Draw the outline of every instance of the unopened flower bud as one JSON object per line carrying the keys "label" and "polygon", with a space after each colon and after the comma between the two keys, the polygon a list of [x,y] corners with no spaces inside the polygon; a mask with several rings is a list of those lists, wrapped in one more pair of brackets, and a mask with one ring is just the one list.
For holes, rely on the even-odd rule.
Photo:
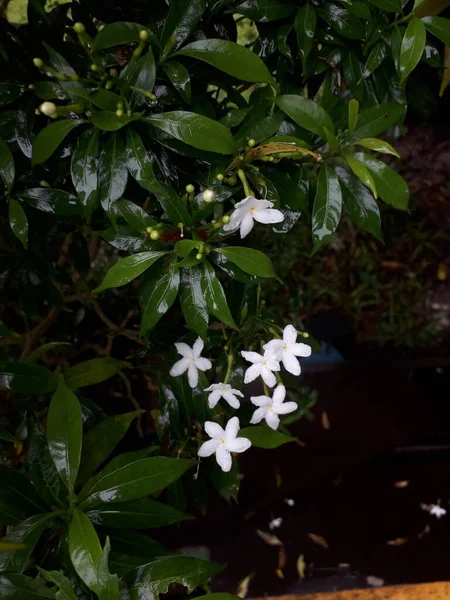
{"label": "unopened flower bud", "polygon": [[34,58],[33,61],[34,65],[39,68],[42,68],[44,65],[44,63],[42,59],[40,58]]}
{"label": "unopened flower bud", "polygon": [[182,222],[178,222],[180,223],[177,223],[177,227],[180,229],[183,229],[184,225]]}
{"label": "unopened flower bud", "polygon": [[123,110],[119,109],[115,111],[117,112],[115,113],[117,117],[122,117],[124,113],[123,114]]}
{"label": "unopened flower bud", "polygon": [[111,77],[116,77],[118,76],[118,72],[117,69],[111,69],[110,68],[109,73]]}
{"label": "unopened flower bud", "polygon": [[146,228],[147,233],[150,233],[148,234],[152,233],[153,229],[153,227],[149,226]]}
{"label": "unopened flower bud", "polygon": [[98,71],[99,70],[99,66],[96,64],[94,63],[90,65],[90,69],[94,72]]}
{"label": "unopened flower bud", "polygon": [[186,192],[190,194],[193,194],[195,190],[194,186],[192,184],[188,184],[185,189],[186,189]]}
{"label": "unopened flower bud", "polygon": [[222,218],[222,222],[225,224],[228,224],[230,221],[230,217],[228,215],[224,215]]}
{"label": "unopened flower bud", "polygon": [[155,230],[153,230],[150,234],[151,239],[155,241],[159,239],[160,238],[160,234],[159,231]]}
{"label": "unopened flower bud", "polygon": [[49,117],[51,117],[56,114],[57,110],[57,109],[56,105],[52,102],[50,102],[46,101],[40,105],[39,109],[41,113]]}
{"label": "unopened flower bud", "polygon": [[203,257],[204,256],[200,253],[199,252],[196,256],[196,257],[197,260],[201,260]]}
{"label": "unopened flower bud", "polygon": [[206,189],[203,193],[203,201],[206,203],[210,203],[214,202],[215,198],[215,193],[214,191],[210,189]]}
{"label": "unopened flower bud", "polygon": [[139,36],[140,40],[145,41],[147,41],[149,37],[149,34],[147,30],[141,30],[139,34]]}
{"label": "unopened flower bud", "polygon": [[256,140],[252,138],[253,139],[248,140],[248,146],[251,148],[255,146],[256,142]]}
{"label": "unopened flower bud", "polygon": [[216,177],[217,180],[219,181],[223,181],[224,179],[224,175],[222,174],[218,174]]}

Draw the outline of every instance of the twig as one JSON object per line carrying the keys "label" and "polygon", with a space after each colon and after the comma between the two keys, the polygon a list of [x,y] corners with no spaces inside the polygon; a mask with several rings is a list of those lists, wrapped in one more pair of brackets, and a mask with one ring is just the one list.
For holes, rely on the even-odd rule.
{"label": "twig", "polygon": [[[139,404],[133,395],[130,381],[126,375],[121,371],[119,371],[118,374],[124,383],[126,390],[127,396],[130,401],[137,410],[142,410]],[[136,428],[139,438],[143,438],[144,436],[142,428],[142,420],[141,415],[138,415],[136,423]]]}
{"label": "twig", "polygon": [[140,339],[138,334],[128,329],[124,329],[113,322],[108,318],[102,310],[97,300],[91,297],[91,301],[95,311],[98,316],[112,331],[116,332],[117,335],[121,335],[130,339],[142,345],[145,343]]}
{"label": "twig", "polygon": [[24,344],[20,358],[22,362],[31,352],[34,345],[45,332],[52,326],[56,319],[59,313],[59,309],[55,308],[52,308],[44,319],[33,329],[23,336]]}

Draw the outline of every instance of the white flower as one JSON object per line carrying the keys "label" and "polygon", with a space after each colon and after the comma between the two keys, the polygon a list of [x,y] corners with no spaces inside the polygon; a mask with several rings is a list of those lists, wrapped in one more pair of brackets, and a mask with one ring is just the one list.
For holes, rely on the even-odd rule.
{"label": "white flower", "polygon": [[254,225],[254,221],[265,224],[278,223],[284,221],[284,216],[282,212],[272,208],[274,204],[267,200],[259,200],[252,196],[249,196],[236,204],[230,218],[230,221],[223,228],[224,231],[234,231],[240,227],[240,237],[243,238],[249,234]]}
{"label": "white flower", "polygon": [[272,398],[264,395],[261,396],[251,397],[250,400],[254,405],[259,407],[254,413],[250,421],[251,424],[256,424],[265,419],[267,423],[273,430],[277,429],[280,423],[279,415],[294,412],[299,406],[294,402],[284,402],[286,394],[286,388],[282,385],[278,385],[274,391]]}
{"label": "white flower", "polygon": [[210,408],[214,408],[217,404],[222,397],[231,407],[236,409],[240,407],[240,401],[235,397],[237,396],[244,397],[243,393],[238,390],[232,388],[231,385],[223,383],[216,384],[212,384],[203,391],[211,392],[208,397],[208,403]]}
{"label": "white flower", "polygon": [[203,340],[199,337],[195,342],[192,348],[187,344],[182,342],[175,344],[178,353],[183,357],[173,365],[170,371],[170,375],[174,377],[181,375],[187,371],[189,384],[192,389],[198,386],[198,371],[205,371],[211,368],[213,364],[207,359],[200,356],[204,346]]}
{"label": "white flower", "polygon": [[295,505],[295,501],[294,500],[289,498],[285,498],[284,500],[287,505],[291,507],[293,507]]}
{"label": "white flower", "polygon": [[225,430],[217,423],[209,421],[205,422],[204,426],[206,433],[213,439],[204,442],[198,451],[198,456],[203,457],[208,457],[215,453],[217,462],[224,472],[230,471],[232,464],[231,452],[241,453],[250,448],[251,442],[246,438],[237,438],[240,426],[238,417],[232,417],[227,424]]}
{"label": "white flower", "polygon": [[282,524],[283,522],[283,518],[279,517],[280,518],[276,518],[269,522],[269,528],[272,532],[275,528],[279,528]]}
{"label": "white flower", "polygon": [[432,504],[431,506],[430,504],[429,511],[430,515],[434,515],[435,516],[439,519],[447,514],[447,510],[438,505],[436,505]]}
{"label": "white flower", "polygon": [[254,364],[245,371],[244,383],[248,383],[254,381],[257,377],[261,376],[266,385],[273,388],[276,384],[276,377],[272,371],[279,371],[280,367],[279,362],[272,353],[265,352],[264,355],[254,352],[242,351],[241,354],[247,361]]}
{"label": "white flower", "polygon": [[282,362],[286,370],[294,375],[300,375],[301,371],[300,364],[296,357],[307,357],[311,355],[311,348],[309,345],[302,343],[296,343],[297,335],[297,331],[291,324],[285,327],[283,334],[283,339],[274,339],[264,345],[264,349],[268,352],[272,352],[278,360]]}

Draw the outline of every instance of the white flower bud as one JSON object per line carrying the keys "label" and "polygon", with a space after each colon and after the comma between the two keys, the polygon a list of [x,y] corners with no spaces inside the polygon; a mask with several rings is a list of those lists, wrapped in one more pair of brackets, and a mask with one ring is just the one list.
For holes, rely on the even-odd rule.
{"label": "white flower bud", "polygon": [[56,114],[57,110],[57,109],[56,105],[52,102],[50,102],[46,101],[41,104],[39,108],[40,112],[45,115],[49,117],[51,117]]}
{"label": "white flower bud", "polygon": [[203,193],[203,201],[206,203],[210,203],[214,202],[215,198],[215,193],[214,191],[210,189],[206,189]]}

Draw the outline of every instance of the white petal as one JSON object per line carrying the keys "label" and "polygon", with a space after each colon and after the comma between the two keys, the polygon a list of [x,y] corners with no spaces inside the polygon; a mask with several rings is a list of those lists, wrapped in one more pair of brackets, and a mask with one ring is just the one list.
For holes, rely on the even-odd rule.
{"label": "white petal", "polygon": [[290,349],[290,350],[294,355],[302,357],[308,357],[310,356],[312,352],[312,348],[308,345],[303,343],[295,343]]}
{"label": "white petal", "polygon": [[170,375],[174,377],[179,376],[186,372],[191,364],[190,359],[186,358],[182,358],[173,365],[170,371]]}
{"label": "white petal", "polygon": [[242,437],[243,438],[237,438],[233,440],[227,441],[226,446],[227,450],[231,452],[241,453],[249,449],[252,445],[250,440]]}
{"label": "white petal", "polygon": [[272,388],[276,385],[277,379],[276,381],[276,377],[272,371],[265,367],[262,367],[261,372],[261,376],[266,385]]}
{"label": "white petal", "polygon": [[265,360],[267,368],[273,371],[279,371],[280,367],[279,362],[274,355],[270,353],[266,353],[264,357],[264,362]]}
{"label": "white petal", "polygon": [[197,368],[194,364],[190,364],[190,365],[188,369],[188,380],[189,384],[192,389],[196,388],[198,384],[198,372]]}
{"label": "white petal", "polygon": [[204,371],[208,370],[212,368],[212,364],[210,360],[202,357],[196,358],[195,365],[199,370]]}
{"label": "white petal", "polygon": [[286,370],[292,374],[297,376],[300,375],[301,371],[300,365],[298,360],[292,353],[288,351],[284,351],[282,354],[282,362]]}
{"label": "white petal", "polygon": [[280,354],[281,349],[284,344],[283,340],[279,339],[274,339],[265,344],[263,347],[266,352],[272,354],[278,358]]}
{"label": "white petal", "polygon": [[221,439],[225,438],[225,432],[222,427],[218,424],[212,421],[206,421],[204,424],[204,428],[206,432],[211,438],[216,439]]}
{"label": "white petal", "polygon": [[274,430],[278,429],[279,423],[280,425],[280,420],[277,414],[273,411],[269,409],[267,413],[265,418],[268,425]]}
{"label": "white petal", "polygon": [[254,196],[247,196],[247,197],[235,204],[235,209],[242,210],[240,211],[245,210],[245,212],[247,212],[252,208],[256,207],[256,203],[258,202]]}
{"label": "white petal", "polygon": [[272,400],[274,404],[280,404],[284,401],[286,394],[286,389],[284,385],[278,385],[275,389],[272,396]]}
{"label": "white petal", "polygon": [[246,361],[254,363],[259,363],[263,361],[264,359],[262,355],[256,352],[242,351],[241,350],[241,354]]}
{"label": "white petal", "polygon": [[253,213],[253,218],[258,222],[264,224],[269,224],[282,222],[284,220],[284,216],[282,212],[278,210],[274,209],[264,209],[262,210],[257,210]]}
{"label": "white petal", "polygon": [[263,406],[254,411],[254,412],[250,421],[251,424],[257,424],[261,422],[265,418],[268,411],[268,410],[267,406]]}
{"label": "white petal", "polygon": [[230,220],[229,223],[225,224],[223,228],[224,231],[234,231],[238,229],[245,215],[245,212],[240,210],[234,210],[230,216]]}
{"label": "white petal", "polygon": [[216,390],[220,385],[221,384],[211,384],[209,387],[204,389],[205,392],[212,392]]}
{"label": "white petal", "polygon": [[202,457],[206,457],[210,456],[214,453],[215,453],[220,442],[214,438],[203,443],[200,447],[198,451],[198,456]]}
{"label": "white petal", "polygon": [[214,408],[217,404],[222,396],[221,392],[216,390],[211,392],[208,397],[208,404],[210,408]]}
{"label": "white petal", "polygon": [[274,206],[274,203],[268,200],[264,199],[264,200],[259,199],[254,202],[253,208],[255,208],[257,212],[258,211],[270,209]]}
{"label": "white petal", "polygon": [[231,470],[232,462],[232,458],[230,453],[221,443],[216,450],[216,458],[217,462],[224,472],[228,472]]}
{"label": "white petal", "polygon": [[254,220],[252,214],[254,213],[248,213],[244,218],[241,223],[240,226],[240,235],[241,239],[245,238],[250,232],[253,228],[254,224]]}
{"label": "white petal", "polygon": [[249,383],[253,381],[258,378],[261,374],[261,370],[262,368],[260,363],[257,363],[252,365],[246,370],[244,378],[244,383]]}
{"label": "white petal", "polygon": [[297,331],[293,325],[291,324],[290,324],[285,327],[283,334],[283,340],[288,343],[287,344],[291,345],[296,343],[297,335]]}
{"label": "white petal", "polygon": [[199,336],[192,347],[193,355],[197,358],[200,356],[202,351],[204,347],[204,343],[202,339]]}
{"label": "white petal", "polygon": [[256,406],[268,406],[272,401],[270,397],[263,395],[259,396],[254,396],[250,397],[250,402]]}
{"label": "white petal", "polygon": [[229,392],[230,392],[236,396],[244,397],[244,395],[241,391],[231,388],[231,386],[229,386],[230,388]]}
{"label": "white petal", "polygon": [[228,422],[225,429],[226,438],[227,440],[234,439],[235,439],[240,428],[240,425],[238,417],[232,417]]}
{"label": "white petal", "polygon": [[297,403],[293,402],[286,402],[281,404],[273,406],[273,410],[278,414],[288,414],[293,412],[297,410],[298,406]]}
{"label": "white petal", "polygon": [[187,344],[182,342],[178,342],[180,343],[175,343],[175,345],[177,349],[177,351],[181,356],[189,358],[193,355],[193,351],[191,347]]}
{"label": "white petal", "polygon": [[240,401],[237,399],[233,393],[226,391],[222,393],[222,397],[226,400],[231,407],[237,409],[240,407]]}

